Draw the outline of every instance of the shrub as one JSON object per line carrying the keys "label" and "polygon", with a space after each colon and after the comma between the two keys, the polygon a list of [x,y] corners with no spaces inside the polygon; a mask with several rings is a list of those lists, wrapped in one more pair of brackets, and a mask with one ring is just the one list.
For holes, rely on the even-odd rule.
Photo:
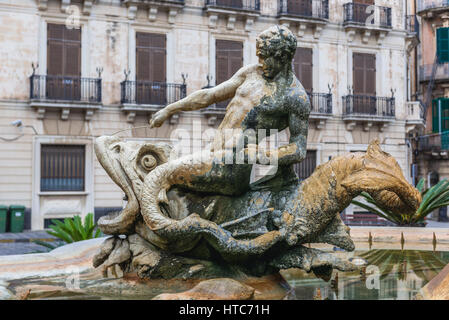
{"label": "shrub", "polygon": [[376,203],[376,202],[368,193],[364,192],[360,195],[367,201],[368,204],[363,203],[356,200],[351,201],[353,204],[369,211],[398,225],[410,225],[414,226],[423,224],[426,216],[436,209],[447,206],[449,205],[449,182],[446,178],[432,187],[424,191],[425,180],[423,177],[419,182],[416,188],[421,192],[422,200],[419,207],[413,215],[402,214],[398,214],[388,210],[380,208]]}
{"label": "shrub", "polygon": [[52,220],[53,225],[49,225],[52,230],[46,232],[56,237],[66,242],[66,243],[70,243],[101,237],[102,235],[100,229],[96,229],[97,226],[94,222],[94,217],[92,213],[86,215],[83,224],[80,216],[76,216],[72,218],[65,218],[63,222],[56,220]]}

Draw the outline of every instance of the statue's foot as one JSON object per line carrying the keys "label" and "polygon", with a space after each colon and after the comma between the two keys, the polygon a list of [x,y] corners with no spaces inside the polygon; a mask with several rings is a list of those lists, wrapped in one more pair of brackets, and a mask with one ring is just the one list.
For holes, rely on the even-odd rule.
{"label": "statue's foot", "polygon": [[299,268],[304,270],[307,272],[314,272],[319,277],[326,281],[329,281],[332,274],[332,270],[335,269],[342,271],[353,271],[357,269],[357,267],[348,261],[340,259],[331,254],[315,249],[302,246],[297,246],[282,254],[273,259],[270,263],[270,265],[278,269]]}

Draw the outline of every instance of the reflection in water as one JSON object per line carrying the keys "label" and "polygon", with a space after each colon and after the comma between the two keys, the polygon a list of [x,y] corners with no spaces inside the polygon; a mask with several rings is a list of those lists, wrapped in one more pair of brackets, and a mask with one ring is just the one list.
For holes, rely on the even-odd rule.
{"label": "reflection in water", "polygon": [[334,271],[333,280],[328,283],[298,269],[291,269],[283,272],[284,276],[295,289],[296,299],[360,300],[384,300],[388,299],[409,300],[413,298],[418,291],[442,270],[449,261],[449,252],[438,252],[411,250],[371,250],[354,253],[368,262],[367,266],[361,267],[359,271],[342,273]]}

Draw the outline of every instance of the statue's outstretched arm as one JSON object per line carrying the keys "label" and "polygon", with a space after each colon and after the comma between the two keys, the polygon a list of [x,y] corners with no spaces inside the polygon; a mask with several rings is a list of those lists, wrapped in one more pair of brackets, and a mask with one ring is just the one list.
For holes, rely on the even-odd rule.
{"label": "statue's outstretched arm", "polygon": [[164,121],[172,115],[182,111],[192,111],[205,108],[214,103],[224,101],[233,97],[237,89],[244,81],[248,72],[256,67],[258,65],[252,65],[250,66],[246,66],[237,71],[232,78],[212,88],[199,90],[182,99],[167,106],[163,109],[154,114],[150,122],[150,127],[160,127]]}

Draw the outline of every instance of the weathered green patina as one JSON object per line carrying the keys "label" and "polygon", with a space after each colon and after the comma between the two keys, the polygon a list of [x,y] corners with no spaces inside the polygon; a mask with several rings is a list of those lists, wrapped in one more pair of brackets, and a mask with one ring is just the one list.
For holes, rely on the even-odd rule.
{"label": "weathered green patina", "polygon": [[[310,104],[307,94],[292,72],[291,62],[296,48],[296,38],[287,28],[275,26],[261,33],[257,41],[259,64],[243,67],[229,80],[213,88],[198,91],[156,113],[149,126],[158,126],[175,112],[204,108],[213,103],[232,98],[211,150],[178,158],[170,158],[170,146],[127,142],[115,137],[99,137],[95,145],[97,157],[110,176],[126,193],[128,200],[127,207],[119,213],[100,219],[99,225],[103,232],[114,236],[107,240],[94,260],[94,266],[103,265],[105,269],[118,264],[125,272],[136,271],[140,277],[182,278],[235,276],[240,274],[257,275],[271,274],[283,268],[295,267],[314,272],[319,276],[328,279],[333,268],[350,271],[355,268],[350,262],[340,260],[329,254],[303,246],[312,242],[333,244],[347,250],[354,250],[354,245],[349,236],[349,230],[340,219],[339,213],[350,204],[351,200],[363,191],[385,200],[385,206],[398,205],[415,208],[420,202],[419,192],[406,181],[397,162],[389,155],[381,151],[378,141],[371,144],[367,152],[336,157],[318,168],[310,178],[300,183],[292,167],[305,158]],[[249,185],[252,164],[224,163],[220,160],[230,152],[234,160],[247,130],[282,130],[288,127],[290,132],[290,143],[264,155],[277,158],[278,172],[256,185]],[[240,129],[240,133],[229,139],[224,138],[225,129]],[[243,143],[245,159],[250,157],[253,146],[247,141]],[[127,235],[126,239],[120,239],[119,235]]]}

